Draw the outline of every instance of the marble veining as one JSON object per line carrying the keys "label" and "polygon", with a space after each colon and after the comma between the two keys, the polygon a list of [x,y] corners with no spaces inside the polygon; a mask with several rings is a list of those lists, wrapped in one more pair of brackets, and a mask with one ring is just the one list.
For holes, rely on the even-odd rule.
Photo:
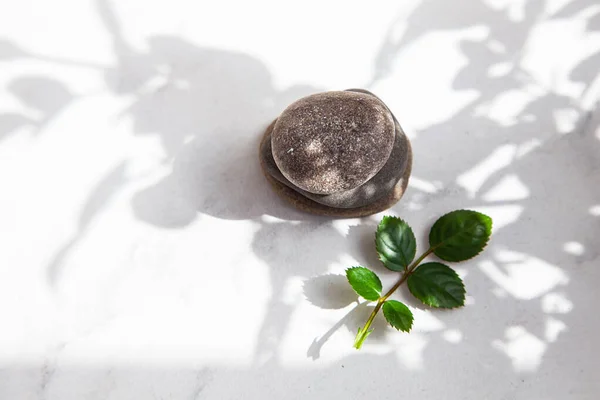
{"label": "marble veining", "polygon": [[[600,80],[599,12],[596,0],[493,2],[432,0],[384,1],[359,7],[333,2],[276,3],[268,0],[248,2],[38,1],[12,3],[0,15],[0,316],[0,400],[250,399],[492,399],[599,399],[598,363],[600,322],[596,316],[600,226]],[[384,213],[404,217],[417,232],[426,232],[438,216],[458,207],[480,210],[494,218],[494,233],[488,249],[478,259],[456,266],[468,289],[467,305],[459,312],[440,312],[421,307],[402,292],[397,295],[417,315],[410,335],[391,331],[383,318],[374,321],[374,332],[360,353],[352,348],[353,337],[373,306],[358,300],[344,280],[344,269],[356,264],[372,267],[388,288],[397,276],[381,267],[373,250],[373,233],[384,212],[367,218],[334,219],[308,215],[282,202],[269,187],[256,160],[260,138],[267,126],[292,102],[309,94],[362,86],[382,98],[401,122],[415,154],[412,175],[402,201]],[[420,250],[428,241],[425,234],[417,239]]]}

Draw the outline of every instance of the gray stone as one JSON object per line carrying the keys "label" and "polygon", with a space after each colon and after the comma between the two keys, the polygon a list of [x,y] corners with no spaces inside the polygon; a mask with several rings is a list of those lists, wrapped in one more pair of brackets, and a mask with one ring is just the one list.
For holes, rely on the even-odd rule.
{"label": "gray stone", "polygon": [[[274,129],[267,130],[265,139],[262,143],[260,152],[261,162],[266,172],[277,181],[309,199],[329,207],[349,209],[367,206],[390,194],[410,166],[408,157],[409,147],[408,140],[397,121],[385,105],[381,102],[390,116],[394,124],[394,139],[390,155],[384,161],[382,168],[371,178],[362,184],[350,189],[336,192],[331,194],[317,194],[309,192],[300,188],[290,181],[280,170],[273,155],[271,137]],[[361,90],[361,93],[367,95],[380,102],[378,98],[368,92]]]}
{"label": "gray stone", "polygon": [[293,103],[285,109],[276,122],[271,135],[272,154],[275,162],[282,175],[295,186],[309,193],[328,195],[354,189],[370,180],[382,169],[391,154],[395,139],[395,128],[393,119],[387,107],[377,98],[369,94],[349,91],[333,91],[308,96]]}

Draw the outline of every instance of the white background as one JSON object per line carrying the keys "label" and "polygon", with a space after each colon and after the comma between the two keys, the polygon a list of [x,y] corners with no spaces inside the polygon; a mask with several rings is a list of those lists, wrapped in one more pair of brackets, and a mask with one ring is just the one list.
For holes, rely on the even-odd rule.
{"label": "white background", "polygon": [[[596,399],[600,398],[598,319],[600,220],[600,111],[596,111],[600,90],[600,5],[594,0],[267,1],[23,0],[2,2],[0,12],[0,399],[429,399]],[[369,305],[358,305],[342,274],[347,267],[360,264],[373,268],[389,288],[398,277],[378,264],[372,238],[382,214],[366,219],[334,220],[310,216],[293,210],[273,193],[258,167],[257,146],[262,130],[289,103],[309,93],[363,86],[384,99],[410,136],[414,150],[413,178],[403,200],[386,213],[406,219],[417,233],[422,251],[429,226],[443,213],[458,208],[480,209],[494,218],[494,236],[486,253],[456,267],[468,287],[468,305],[463,309],[446,312],[423,308],[402,289],[394,297],[405,300],[416,316],[411,334],[398,333],[378,317],[374,332],[359,353],[351,347],[355,333],[368,317]]]}

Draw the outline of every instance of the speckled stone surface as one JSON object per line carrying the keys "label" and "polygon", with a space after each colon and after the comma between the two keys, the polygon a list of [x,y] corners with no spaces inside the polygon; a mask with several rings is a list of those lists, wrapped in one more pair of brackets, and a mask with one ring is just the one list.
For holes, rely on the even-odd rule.
{"label": "speckled stone surface", "polygon": [[407,185],[412,165],[412,153],[409,141],[394,116],[378,98],[369,92],[359,89],[350,90],[373,98],[383,105],[394,123],[394,140],[391,153],[387,158],[382,168],[370,179],[354,188],[330,194],[317,194],[306,191],[296,186],[281,173],[274,159],[271,144],[271,137],[278,120],[274,121],[265,131],[260,148],[260,155],[261,165],[266,177],[280,195],[290,201],[297,207],[306,211],[324,215],[342,217],[358,217],[370,215],[384,210],[396,203],[402,196]]}
{"label": "speckled stone surface", "polygon": [[310,193],[321,194],[331,194],[356,188],[371,179],[383,168],[393,150],[395,139],[395,131],[394,122],[388,109],[380,100],[369,94],[350,91],[332,91],[308,96],[293,103],[284,110],[276,122],[271,135],[272,152],[274,160],[281,174],[296,187]]}
{"label": "speckled stone surface", "polygon": [[263,160],[266,171],[274,178],[281,183],[295,190],[311,200],[330,207],[343,208],[353,208],[365,206],[372,203],[390,192],[396,184],[402,177],[408,161],[407,156],[408,141],[398,125],[392,152],[384,166],[373,178],[356,188],[329,194],[321,195],[308,192],[301,189],[293,185],[279,170],[273,158],[271,147],[271,130],[266,131],[267,138],[263,141],[260,152]]}

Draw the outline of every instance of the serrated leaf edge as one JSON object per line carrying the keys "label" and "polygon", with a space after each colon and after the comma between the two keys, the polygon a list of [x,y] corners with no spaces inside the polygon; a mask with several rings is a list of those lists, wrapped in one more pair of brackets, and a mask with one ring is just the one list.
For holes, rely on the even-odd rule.
{"label": "serrated leaf edge", "polygon": [[[493,231],[493,218],[492,218],[486,214],[482,213],[478,211],[466,209],[457,209],[459,210],[454,210],[446,213],[439,217],[438,220],[451,213],[461,211],[475,212],[483,215],[488,218],[489,218],[490,222],[490,233],[482,247],[477,253],[470,257],[459,261],[455,261],[447,260],[443,258],[436,254],[434,249],[433,253],[435,256],[444,261],[454,263],[458,263],[470,260],[476,257],[484,251],[491,239]],[[462,306],[457,306],[459,307],[447,308],[448,309],[460,308]],[[436,247],[435,245],[434,248],[439,247],[439,243]],[[433,224],[432,227],[433,229]]]}
{"label": "serrated leaf edge", "polygon": [[[408,228],[416,240],[416,237],[412,228],[406,221],[401,218],[396,216],[386,215],[382,219],[377,226],[375,234],[374,242],[376,251],[378,256],[378,260],[383,264],[385,268],[391,271],[398,272],[405,271],[408,266],[404,266],[400,269],[397,270],[389,268],[386,263],[387,258],[382,256],[379,252],[377,248],[377,236],[379,232],[381,225],[386,221],[390,219],[397,220],[407,225]],[[397,265],[399,264],[391,263]]]}
{"label": "serrated leaf edge", "polygon": [[[385,315],[385,311],[382,306],[382,311],[384,315],[384,317],[388,323],[393,328],[406,333],[410,333],[414,324],[414,315],[410,309],[408,310],[411,312],[411,316],[413,317],[410,322],[410,327],[409,325],[408,330],[404,330],[399,328],[394,327],[389,321]],[[391,300],[386,300],[384,303],[384,305],[390,301]],[[401,304],[403,304],[408,308],[404,303]],[[392,301],[396,301],[398,300],[394,300]]]}
{"label": "serrated leaf edge", "polygon": [[[428,304],[424,302],[415,295],[411,289],[410,285],[408,285],[408,281],[407,279],[406,285],[410,293],[418,300],[424,305],[433,309],[439,309],[448,310],[457,309],[465,307],[467,291],[466,292],[466,287],[463,280],[454,269],[448,266],[447,267],[453,271],[455,275],[459,278],[461,285],[462,289],[463,289],[465,294],[465,298],[462,305],[458,305],[453,307],[449,307],[435,306]],[[430,263],[430,262],[426,263],[420,264],[423,265]],[[408,279],[410,279],[410,275],[409,277]]]}
{"label": "serrated leaf edge", "polygon": [[351,287],[356,294],[364,299],[368,301],[377,301],[378,299],[373,300],[365,298],[364,296],[358,293],[348,278],[348,271],[356,269],[364,269],[374,274],[374,275],[382,288],[379,290],[377,290],[378,294],[378,298],[380,297],[383,289],[383,285],[379,276],[368,268],[361,266],[354,266],[346,269],[345,272],[346,278]]}

